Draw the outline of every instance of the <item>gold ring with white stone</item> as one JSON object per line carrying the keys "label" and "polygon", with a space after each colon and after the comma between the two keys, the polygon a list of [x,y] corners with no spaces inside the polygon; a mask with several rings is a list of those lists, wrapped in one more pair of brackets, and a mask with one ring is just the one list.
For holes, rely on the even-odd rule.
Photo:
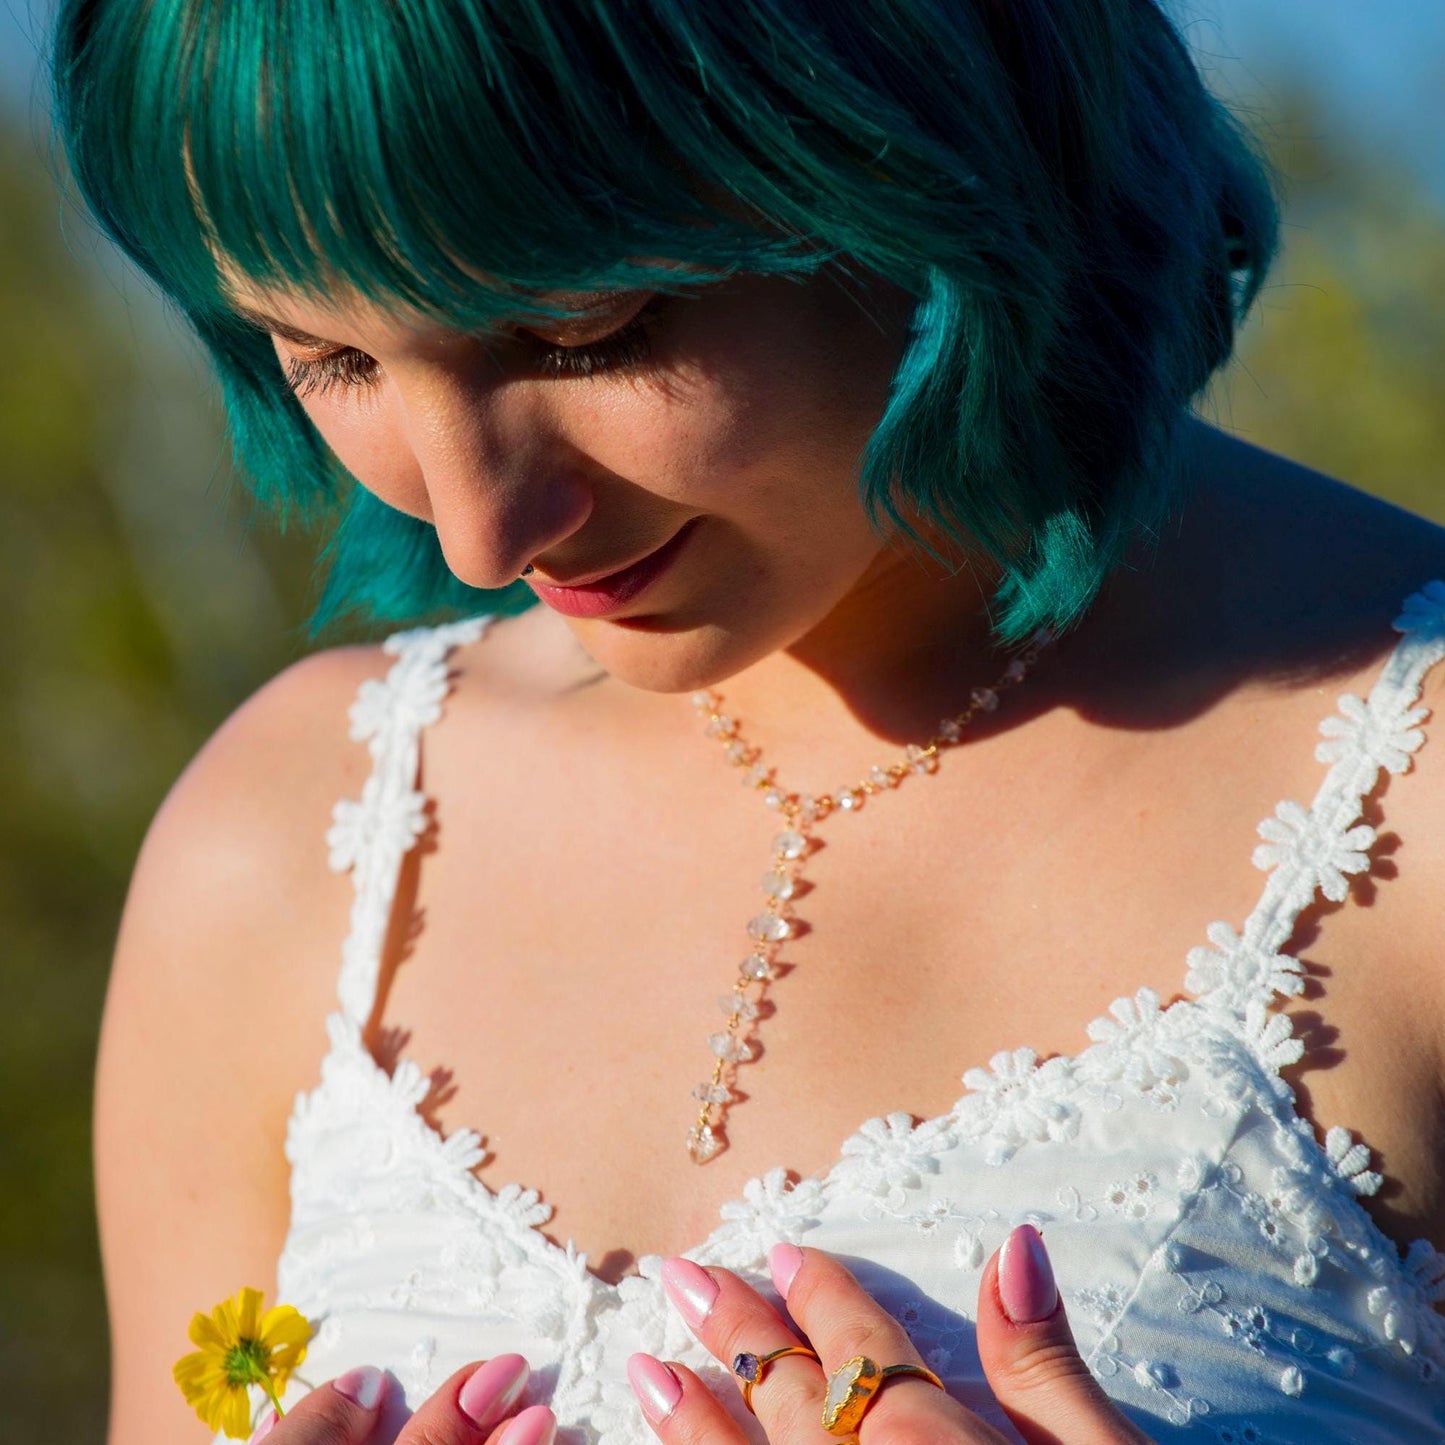
{"label": "gold ring with white stone", "polygon": [[867,1356],[857,1355],[829,1374],[822,1419],[823,1428],[832,1435],[843,1437],[855,1436],[862,1419],[888,1380],[900,1377],[917,1377],[943,1390],[943,1385],[938,1376],[921,1365],[895,1364],[881,1368]]}

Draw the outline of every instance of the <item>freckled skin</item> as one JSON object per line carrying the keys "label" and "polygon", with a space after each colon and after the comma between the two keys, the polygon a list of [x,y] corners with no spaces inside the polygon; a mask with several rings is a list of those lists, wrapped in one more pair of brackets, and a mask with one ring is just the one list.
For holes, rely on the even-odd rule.
{"label": "freckled skin", "polygon": [[[587,1070],[535,1068],[526,1027],[495,1033],[486,1019],[532,1017],[540,975],[556,982],[545,1009],[560,1037],[577,1037],[621,995],[632,1000],[619,1057],[649,1057],[660,1077],[685,1079],[698,1042],[675,1027],[697,998],[692,970],[656,972],[672,944],[644,944],[641,920],[681,909],[666,938],[725,938],[745,914],[758,820],[699,763],[672,692],[717,683],[784,778],[812,788],[850,780],[960,707],[970,686],[998,674],[983,608],[989,577],[966,567],[952,577],[876,536],[856,495],[858,460],[905,342],[911,301],[897,291],[743,278],[660,312],[643,368],[574,380],[540,375],[518,355],[454,336],[415,334],[378,312],[332,312],[266,297],[273,314],[380,361],[377,387],[306,397],[307,411],[344,463],[386,502],[435,523],[449,566],[474,585],[502,585],[533,561],[544,581],[631,562],[701,518],[678,563],[618,617],[582,621],[535,613],[489,639],[477,665],[553,677],[559,704],[509,715],[493,693],[471,713],[465,681],[429,748],[453,816],[566,818],[567,846],[544,828],[533,853],[515,828],[481,895],[465,849],[431,859],[423,881],[433,925],[388,1006],[417,1027],[420,1057],[462,1062],[445,1125],[490,1121],[504,1140],[507,1177],[540,1184],[558,1210],[556,1226],[600,1259],[671,1250],[705,1233],[718,1201],[781,1160],[813,1169],[860,1119],[903,1102],[925,1117],[948,1103],[939,1080],[1023,1040],[1045,1054],[1076,1048],[1082,1023],[1143,983],[1171,998],[1208,921],[1247,913],[1259,884],[1248,863],[1254,824],[1281,796],[1309,796],[1317,777],[1308,741],[1337,691],[1367,691],[1393,638],[1387,626],[1401,597],[1445,566],[1439,530],[1195,423],[1185,433],[1192,502],[1153,549],[1111,579],[1087,617],[976,741],[923,787],[871,802],[845,848],[830,847],[808,910],[828,966],[789,979],[789,1007],[768,1024],[773,1052],[753,1077],[747,1128],[700,1185],[684,1173],[671,1194],[639,1196],[635,1178],[669,1178],[679,1121],[656,1110],[652,1072],[607,1076],[633,1152],[605,1182],[570,1160],[567,1131],[590,1089]],[[1307,1056],[1295,1085],[1318,1120],[1347,1120],[1395,1161],[1400,1186],[1371,1205],[1404,1238],[1438,1225],[1444,1189],[1430,1107],[1438,1025],[1397,1051],[1382,996],[1438,1022],[1440,990],[1425,947],[1433,895],[1417,886],[1331,917],[1312,958],[1338,958],[1325,1009],[1353,1050]],[[1445,850],[1427,773],[1390,800],[1420,859]],[[870,1029],[850,1035],[850,1072],[838,1078],[824,1019],[840,997],[870,999]],[[545,875],[584,934],[505,907]],[[575,694],[559,636],[600,666],[605,682]],[[523,760],[516,785],[470,763],[477,749]],[[479,967],[490,989],[476,1021],[454,1002]],[[909,987],[878,992],[877,960],[907,958]],[[789,1130],[802,1100],[819,1138],[801,1151]],[[599,939],[599,919],[631,921]],[[618,819],[637,831],[618,847]]]}
{"label": "freckled skin", "polygon": [[[306,410],[343,463],[383,501],[434,523],[451,570],[474,586],[503,586],[533,562],[542,578],[567,578],[635,560],[663,543],[691,518],[703,518],[679,565],[625,613],[633,627],[608,620],[570,623],[579,641],[612,676],[648,689],[674,691],[723,678],[805,635],[862,584],[877,599],[877,577],[888,575],[889,609],[906,628],[921,589],[936,606],[937,576],[888,548],[866,519],[856,488],[861,451],[886,402],[889,381],[904,347],[912,298],[880,284],[864,291],[824,276],[805,283],[747,277],[667,305],[650,327],[651,355],[640,369],[585,378],[540,377],[502,348],[408,332],[376,311],[335,313],[269,296],[265,308],[311,333],[361,349],[381,363],[382,381],[357,395],[339,388],[302,398]],[[977,585],[967,578],[959,594],[976,607]],[[283,359],[296,350],[277,340]]]}
{"label": "freckled skin", "polygon": [[[723,1154],[700,1171],[681,1152],[719,995],[734,976],[777,820],[739,785],[677,691],[714,683],[787,785],[817,791],[850,783],[924,736],[1002,668],[988,633],[986,573],[927,565],[872,533],[856,496],[857,462],[905,342],[910,299],[879,287],[860,298],[822,277],[806,284],[742,279],[657,314],[648,366],[581,379],[540,374],[533,351],[409,328],[390,315],[269,295],[250,298],[291,327],[376,358],[376,386],[308,394],[305,409],[352,474],[389,504],[434,523],[450,567],[477,586],[511,582],[529,561],[557,581],[634,561],[699,519],[679,562],[619,617],[578,622],[539,607],[456,652],[446,713],[426,734],[422,785],[437,804],[438,833],[407,864],[381,1019],[421,1069],[445,1073],[427,1118],[487,1134],[486,1183],[524,1182],[555,1208],[547,1232],[574,1241],[605,1278],[700,1241],[746,1182],[776,1167],[816,1172],[863,1120],[897,1110],[932,1118],[954,1103],[963,1071],[1020,1044],[1047,1056],[1084,1047],[1086,1023],[1143,986],[1173,998],[1211,920],[1241,921],[1259,897],[1255,826],[1283,797],[1308,800],[1320,781],[1316,728],[1341,692],[1367,693],[1394,638],[1388,626],[1404,596],[1445,569],[1440,530],[1198,423],[1186,428],[1190,506],[1108,583],[1086,617],[942,768],[835,820],[808,870],[803,919]],[[284,1125],[297,1091],[313,1087],[351,896],[319,842],[334,801],[358,796],[370,758],[344,736],[346,705],[389,661],[376,648],[308,657],[239,709],[175,787],[138,863],[107,1010],[97,1113],[98,1189],[118,1353],[115,1441],[183,1437],[172,1322],[245,1282],[269,1288],[288,1222]],[[1357,899],[1319,915],[1300,945],[1311,987],[1287,1004],[1308,1050],[1287,1073],[1304,1118],[1369,1140],[1386,1187],[1363,1204],[1395,1240],[1445,1239],[1440,1059],[1444,1054],[1445,742],[1431,721],[1425,748],[1374,804],[1387,864]],[[235,1048],[237,977],[267,1006],[250,1049]],[[1421,699],[1439,714],[1444,668]],[[278,338],[283,362],[307,349]]]}

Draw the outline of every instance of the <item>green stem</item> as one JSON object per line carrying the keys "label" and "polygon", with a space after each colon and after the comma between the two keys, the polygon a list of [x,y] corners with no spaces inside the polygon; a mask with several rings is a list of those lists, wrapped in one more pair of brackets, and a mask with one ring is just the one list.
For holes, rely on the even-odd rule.
{"label": "green stem", "polygon": [[285,1415],[284,1409],[274,1387],[273,1381],[268,1374],[260,1382],[272,1404],[278,1419]]}

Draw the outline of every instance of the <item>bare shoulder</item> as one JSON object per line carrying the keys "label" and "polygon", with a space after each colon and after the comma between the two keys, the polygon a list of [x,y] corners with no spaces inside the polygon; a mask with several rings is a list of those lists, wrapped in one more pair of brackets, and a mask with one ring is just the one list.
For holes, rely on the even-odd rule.
{"label": "bare shoulder", "polygon": [[[97,1193],[114,1344],[111,1445],[156,1438],[201,1438],[169,1378],[171,1362],[185,1351],[189,1316],[248,1284],[273,1293],[275,1265],[289,1221],[285,1127],[296,1093],[315,1086],[352,898],[350,879],[329,869],[325,838],[336,800],[358,796],[372,765],[367,747],[349,738],[348,708],[365,681],[383,678],[395,660],[379,645],[323,650],[291,665],[245,701],[209,739],[170,790],[149,828],[131,880],[110,979],[97,1074],[96,1125]],[[492,624],[483,642],[457,648],[449,662],[455,691],[488,698],[468,721],[466,747],[486,746],[476,731],[562,686],[577,660],[557,634],[525,617]]]}
{"label": "bare shoulder", "polygon": [[150,827],[132,877],[111,973],[97,1072],[95,1139],[98,1203],[114,1345],[111,1442],[202,1437],[169,1379],[169,1365],[188,1348],[184,1334],[189,1317],[246,1284],[274,1291],[274,1267],[288,1221],[284,1127],[294,1092],[313,1083],[347,909],[348,882],[326,869],[324,835],[334,799],[356,789],[367,766],[366,751],[347,741],[346,706],[364,678],[380,674],[386,661],[377,647],[324,651],[290,667],[243,704],[214,734],[174,785]]}
{"label": "bare shoulder", "polygon": [[[1392,729],[1415,750],[1395,756],[1364,801],[1363,820],[1377,831],[1368,872],[1353,878],[1348,901],[1307,909],[1295,944],[1312,976],[1308,992],[1291,1006],[1308,1049],[1295,1079],[1320,1122],[1348,1124],[1374,1145],[1387,1185],[1371,1203],[1376,1217],[1401,1241],[1423,1235],[1445,1243],[1445,1090],[1445,964],[1438,942],[1445,930],[1445,668],[1432,642],[1445,593],[1429,584],[1445,582],[1445,529],[1296,463],[1206,428],[1199,444],[1215,478],[1215,502],[1206,502],[1203,533],[1224,539],[1204,546],[1196,584],[1221,610],[1200,623],[1200,636],[1218,632],[1228,653],[1243,655],[1255,680],[1232,697],[1220,766],[1241,774],[1255,767],[1288,780],[1283,795],[1308,805],[1326,765],[1313,755],[1321,720],[1352,706],[1341,698],[1369,699],[1397,647],[1414,660],[1422,714]],[[1392,624],[1427,587],[1418,609],[1419,628],[1403,637]],[[1239,756],[1242,736],[1250,738],[1249,758]]]}

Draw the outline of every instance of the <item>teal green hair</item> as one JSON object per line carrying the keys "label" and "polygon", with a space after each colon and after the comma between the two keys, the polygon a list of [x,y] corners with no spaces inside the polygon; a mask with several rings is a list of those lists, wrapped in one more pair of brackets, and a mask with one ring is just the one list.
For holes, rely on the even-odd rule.
{"label": "teal green hair", "polygon": [[537,292],[700,286],[740,273],[805,276],[826,265],[885,279],[918,297],[910,338],[860,468],[861,494],[881,534],[939,535],[1002,566],[994,623],[1003,641],[1076,620],[1137,536],[1157,526],[1179,495],[1178,432],[1191,402],[1226,358],[1275,251],[1278,221],[1269,178],[1245,133],[1206,89],[1175,27],[1154,0],[62,0],[53,51],[57,120],[79,186],[104,229],[182,310],[208,347],[220,376],[236,454],[259,498],[282,514],[335,519],[313,629],[349,612],[384,621],[523,605],[531,591],[477,592],[448,573],[433,527],[389,508],[348,478],[303,414],[265,336],[230,309],[217,258],[255,283],[325,295],[339,287],[482,331]]}

